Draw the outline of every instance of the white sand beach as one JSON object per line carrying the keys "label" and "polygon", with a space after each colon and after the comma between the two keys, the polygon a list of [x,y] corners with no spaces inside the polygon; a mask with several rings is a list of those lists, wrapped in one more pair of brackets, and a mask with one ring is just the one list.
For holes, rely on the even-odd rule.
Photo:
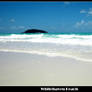
{"label": "white sand beach", "polygon": [[30,54],[22,53],[8,52],[4,52],[0,51],[0,86],[92,86],[92,72],[91,74],[92,68],[92,64],[91,62],[87,62],[79,61],[74,59],[62,57],[49,57],[44,55]]}
{"label": "white sand beach", "polygon": [[10,2],[0,2],[0,86],[92,86],[92,2],[64,2],[66,1],[58,2],[12,2],[8,1]]}

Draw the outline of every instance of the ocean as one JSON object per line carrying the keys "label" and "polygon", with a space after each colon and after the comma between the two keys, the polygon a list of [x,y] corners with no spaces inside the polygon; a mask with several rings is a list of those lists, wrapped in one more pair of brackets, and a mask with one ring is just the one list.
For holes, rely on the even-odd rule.
{"label": "ocean", "polygon": [[0,51],[9,52],[27,53],[31,54],[34,53],[32,54],[44,55],[50,57],[60,57],[60,56],[72,58],[80,61],[91,62],[92,62],[92,34],[71,34],[73,33],[69,34],[61,34],[57,33],[59,34],[52,33],[54,34],[48,33],[45,34],[43,33],[39,34],[0,34]]}

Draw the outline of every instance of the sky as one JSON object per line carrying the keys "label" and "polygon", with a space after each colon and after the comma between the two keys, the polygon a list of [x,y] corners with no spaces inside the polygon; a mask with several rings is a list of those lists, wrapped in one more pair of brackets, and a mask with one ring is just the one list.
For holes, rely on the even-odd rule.
{"label": "sky", "polygon": [[74,2],[72,1],[53,1],[54,2],[48,1],[50,2],[46,1],[27,1],[14,1],[16,2],[8,1],[0,1],[0,33],[19,33],[23,32],[28,29],[39,29],[47,31],[50,33],[92,33],[92,2],[82,1],[83,2],[79,1]]}

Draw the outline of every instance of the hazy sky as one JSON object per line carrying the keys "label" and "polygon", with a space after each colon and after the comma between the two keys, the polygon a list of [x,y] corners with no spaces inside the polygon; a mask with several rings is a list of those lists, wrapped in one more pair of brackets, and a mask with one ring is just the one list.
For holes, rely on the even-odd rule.
{"label": "hazy sky", "polygon": [[25,2],[21,1],[22,2],[9,2],[9,1],[7,2],[3,1],[5,2],[0,2],[0,33],[19,33],[25,31],[25,30],[30,28],[31,29],[42,29],[47,31],[51,33],[55,33],[72,32],[79,32],[86,33],[84,32],[92,33],[92,2],[58,2],[41,2],[43,1],[36,2],[38,1],[32,2],[33,1],[27,2],[29,1]]}

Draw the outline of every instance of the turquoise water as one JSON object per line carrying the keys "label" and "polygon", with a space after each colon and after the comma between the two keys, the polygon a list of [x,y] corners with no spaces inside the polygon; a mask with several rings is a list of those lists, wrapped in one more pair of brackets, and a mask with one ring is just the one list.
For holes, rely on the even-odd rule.
{"label": "turquoise water", "polygon": [[[47,34],[51,35],[56,34],[54,35],[62,34],[73,35],[71,34],[80,35],[92,35],[92,33],[34,33],[37,34]],[[0,35],[9,35],[14,34],[18,35],[19,34],[23,34],[21,33],[0,33]],[[24,34],[28,35],[26,34],[30,35],[29,34],[35,34],[33,33],[29,33],[25,34],[27,33],[22,33]]]}
{"label": "turquoise water", "polygon": [[41,34],[0,34],[0,51],[14,52],[27,53],[33,53],[37,54],[44,55],[51,57],[55,57],[60,56],[58,57],[62,56],[71,58],[80,60],[81,61],[88,61],[92,62],[92,34],[64,34],[66,33],[62,34],[52,34],[48,33],[44,34],[43,33]]}

